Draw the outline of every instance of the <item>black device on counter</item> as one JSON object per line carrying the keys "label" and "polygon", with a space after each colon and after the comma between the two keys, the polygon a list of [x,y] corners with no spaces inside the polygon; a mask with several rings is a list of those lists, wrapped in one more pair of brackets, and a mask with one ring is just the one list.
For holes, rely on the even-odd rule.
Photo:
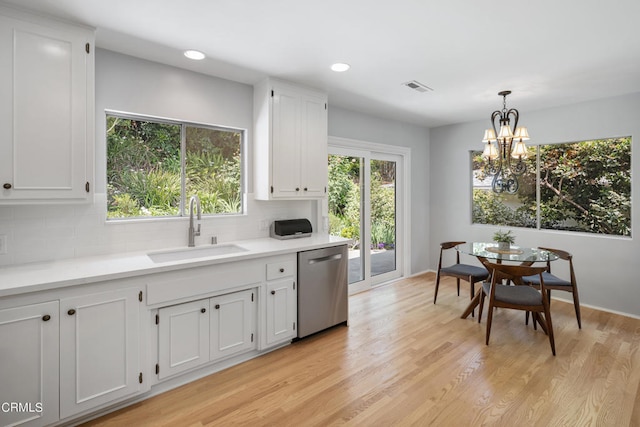
{"label": "black device on counter", "polygon": [[306,237],[312,236],[312,226],[309,220],[304,218],[302,219],[282,220],[274,221],[271,226],[270,232],[270,236],[277,239],[288,239]]}

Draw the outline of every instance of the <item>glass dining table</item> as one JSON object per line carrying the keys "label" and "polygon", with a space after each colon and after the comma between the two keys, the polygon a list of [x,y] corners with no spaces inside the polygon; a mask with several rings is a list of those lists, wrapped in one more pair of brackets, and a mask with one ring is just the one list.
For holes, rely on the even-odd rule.
{"label": "glass dining table", "polygon": [[[531,265],[538,262],[548,262],[556,260],[559,258],[555,253],[541,249],[516,246],[512,245],[507,249],[503,249],[499,248],[497,243],[493,242],[470,242],[455,246],[458,252],[474,256],[484,265],[487,270],[491,271],[490,263],[514,262],[523,265]],[[482,286],[474,296],[469,305],[462,314],[461,318],[465,318],[469,316],[479,304],[482,291]],[[519,281],[515,278],[514,282],[517,286]]]}

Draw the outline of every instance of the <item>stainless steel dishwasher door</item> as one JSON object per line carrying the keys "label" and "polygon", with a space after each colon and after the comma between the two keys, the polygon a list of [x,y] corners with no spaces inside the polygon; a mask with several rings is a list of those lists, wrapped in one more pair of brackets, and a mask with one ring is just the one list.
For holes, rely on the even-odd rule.
{"label": "stainless steel dishwasher door", "polygon": [[346,323],[348,316],[348,280],[347,276],[348,258],[346,245],[301,252],[298,253],[298,339],[341,323]]}

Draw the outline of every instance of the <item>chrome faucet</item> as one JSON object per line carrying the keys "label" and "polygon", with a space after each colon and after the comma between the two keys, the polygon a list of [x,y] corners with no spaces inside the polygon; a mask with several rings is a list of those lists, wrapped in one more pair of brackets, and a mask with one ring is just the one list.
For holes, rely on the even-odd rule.
{"label": "chrome faucet", "polygon": [[189,211],[190,217],[188,235],[188,247],[195,247],[195,236],[200,236],[201,225],[198,221],[197,227],[197,231],[194,227],[194,203],[195,201],[196,208],[197,218],[199,222],[201,219],[201,206],[200,201],[197,195],[193,195],[190,199],[189,204]]}

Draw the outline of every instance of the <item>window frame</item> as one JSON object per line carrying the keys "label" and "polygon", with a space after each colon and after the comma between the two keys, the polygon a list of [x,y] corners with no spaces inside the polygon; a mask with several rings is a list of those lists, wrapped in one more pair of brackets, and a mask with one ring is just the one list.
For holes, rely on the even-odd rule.
{"label": "window frame", "polygon": [[633,232],[632,216],[633,206],[628,207],[630,208],[629,230],[628,234],[611,234],[599,232],[591,232],[584,230],[574,230],[563,228],[555,228],[543,227],[543,215],[541,211],[541,205],[542,201],[541,188],[542,158],[541,151],[542,147],[550,147],[585,143],[604,140],[629,139],[629,175],[631,188],[628,190],[631,197],[633,193],[632,167],[633,157],[632,159],[633,146],[633,135],[625,135],[623,136],[613,136],[576,140],[572,141],[530,145],[529,148],[535,149],[535,219],[536,225],[533,227],[527,227],[519,225],[474,222],[474,208],[475,204],[474,193],[477,187],[475,186],[476,176],[473,168],[474,162],[474,156],[480,154],[481,150],[469,150],[471,192],[470,196],[471,204],[469,212],[470,218],[470,222],[472,226],[497,226],[528,229],[531,230],[557,232],[564,232],[603,237],[616,238],[631,239]]}
{"label": "window frame", "polygon": [[[105,125],[110,117],[127,120],[143,121],[180,126],[180,162],[181,172],[180,181],[181,191],[178,215],[124,217],[112,218],[106,217],[107,222],[130,221],[148,221],[184,218],[189,216],[186,197],[186,127],[192,127],[221,131],[235,132],[240,133],[240,177],[239,181],[240,212],[216,213],[202,213],[202,216],[213,217],[246,216],[247,202],[246,204],[247,176],[247,129],[228,126],[209,124],[185,120],[173,119],[164,117],[105,109]],[[106,165],[109,157],[107,138],[107,127],[105,126],[105,186],[109,183]],[[108,202],[106,211],[108,214]]]}

